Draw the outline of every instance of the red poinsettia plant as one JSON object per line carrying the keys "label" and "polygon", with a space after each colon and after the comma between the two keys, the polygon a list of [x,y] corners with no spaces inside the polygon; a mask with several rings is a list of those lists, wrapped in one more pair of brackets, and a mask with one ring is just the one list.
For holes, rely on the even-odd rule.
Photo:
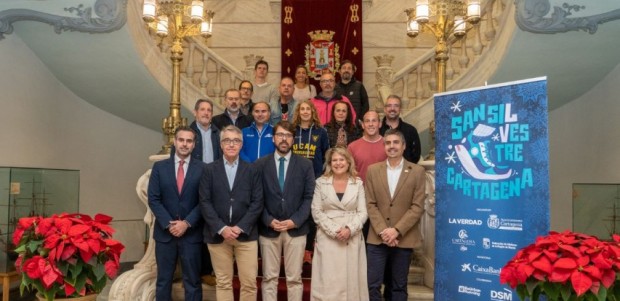
{"label": "red poinsettia plant", "polygon": [[520,250],[502,269],[500,275],[500,282],[517,289],[517,293],[522,300],[529,298],[533,301],[537,300],[543,295],[549,300],[580,301],[578,300],[620,301],[620,288],[618,272],[620,271],[620,236],[613,235],[613,241],[601,241],[597,237],[568,231],[560,233],[551,231],[549,235],[537,238],[536,242]]}
{"label": "red poinsettia plant", "polygon": [[107,280],[116,277],[120,263],[120,255],[124,251],[124,247],[119,241],[112,239],[113,229],[109,224],[113,218],[106,215],[100,214],[95,215],[94,219],[87,215],[78,213],[72,214],[63,213],[49,217],[36,216],[20,218],[13,236],[13,243],[18,247],[14,250],[19,254],[15,264],[22,277],[20,288],[22,295],[25,287],[30,290],[35,289],[49,301],[59,298],[65,298],[76,297],[99,292],[105,287]]}

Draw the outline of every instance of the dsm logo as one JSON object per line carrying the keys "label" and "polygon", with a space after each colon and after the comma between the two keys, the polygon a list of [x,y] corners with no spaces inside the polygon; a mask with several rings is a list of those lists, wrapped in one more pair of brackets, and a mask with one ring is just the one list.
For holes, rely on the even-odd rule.
{"label": "dsm logo", "polygon": [[511,301],[513,300],[512,296],[512,291],[509,290],[505,288],[504,287],[503,291],[499,291],[491,290],[490,293],[490,299],[494,301]]}

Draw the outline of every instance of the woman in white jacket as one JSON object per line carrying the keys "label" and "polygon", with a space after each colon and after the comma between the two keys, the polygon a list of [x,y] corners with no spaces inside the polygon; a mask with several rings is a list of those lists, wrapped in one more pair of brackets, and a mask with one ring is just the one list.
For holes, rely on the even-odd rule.
{"label": "woman in white jacket", "polygon": [[346,149],[338,147],[327,150],[325,172],[317,181],[312,204],[312,215],[318,227],[312,267],[311,300],[368,300],[366,257],[364,238],[361,231],[367,216],[365,194],[362,181],[357,175],[353,158]]}

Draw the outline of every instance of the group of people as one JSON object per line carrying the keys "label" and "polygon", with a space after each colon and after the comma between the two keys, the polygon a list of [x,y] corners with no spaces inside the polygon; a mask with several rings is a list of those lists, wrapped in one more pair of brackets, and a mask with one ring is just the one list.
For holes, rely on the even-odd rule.
{"label": "group of people", "polygon": [[416,164],[420,157],[420,142],[416,128],[400,119],[401,98],[395,95],[389,96],[384,107],[385,118],[381,121],[377,112],[369,109],[367,96],[362,84],[354,79],[355,66],[349,61],[343,62],[340,71],[346,96],[337,91],[333,73],[321,74],[319,95],[307,81],[307,72],[302,65],[295,71],[295,79],[282,77],[278,91],[265,80],[269,64],[260,60],[255,67],[255,82],[242,81],[238,89],[229,89],[225,94],[226,110],[221,114],[213,117],[213,102],[199,98],[194,107],[195,121],[188,127],[177,127],[171,158],[154,163],[148,189],[149,207],[155,216],[154,235],[157,267],[156,300],[171,300],[171,291],[176,263],[180,262],[186,300],[202,300],[201,276],[215,274],[216,300],[233,300],[233,279],[235,269],[241,285],[240,300],[256,300],[258,265],[262,264],[262,300],[276,300],[282,258],[286,277],[288,300],[302,300],[303,286],[301,275],[305,254],[312,252],[311,296],[313,300],[382,300],[381,287],[385,282],[385,298],[392,300],[407,300],[407,280],[413,248],[420,244],[419,221],[422,214],[425,191],[424,169]]}

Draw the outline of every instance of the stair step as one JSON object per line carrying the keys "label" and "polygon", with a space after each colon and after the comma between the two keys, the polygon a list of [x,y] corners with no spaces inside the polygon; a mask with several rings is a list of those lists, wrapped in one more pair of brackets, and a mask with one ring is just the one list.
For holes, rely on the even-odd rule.
{"label": "stair step", "polygon": [[434,299],[434,294],[433,289],[430,288],[425,286],[419,285],[408,285],[408,300],[413,301],[433,301]]}
{"label": "stair step", "polygon": [[424,276],[425,270],[423,267],[415,266],[410,266],[409,270],[408,281],[409,284],[415,284],[422,285],[424,280]]}

